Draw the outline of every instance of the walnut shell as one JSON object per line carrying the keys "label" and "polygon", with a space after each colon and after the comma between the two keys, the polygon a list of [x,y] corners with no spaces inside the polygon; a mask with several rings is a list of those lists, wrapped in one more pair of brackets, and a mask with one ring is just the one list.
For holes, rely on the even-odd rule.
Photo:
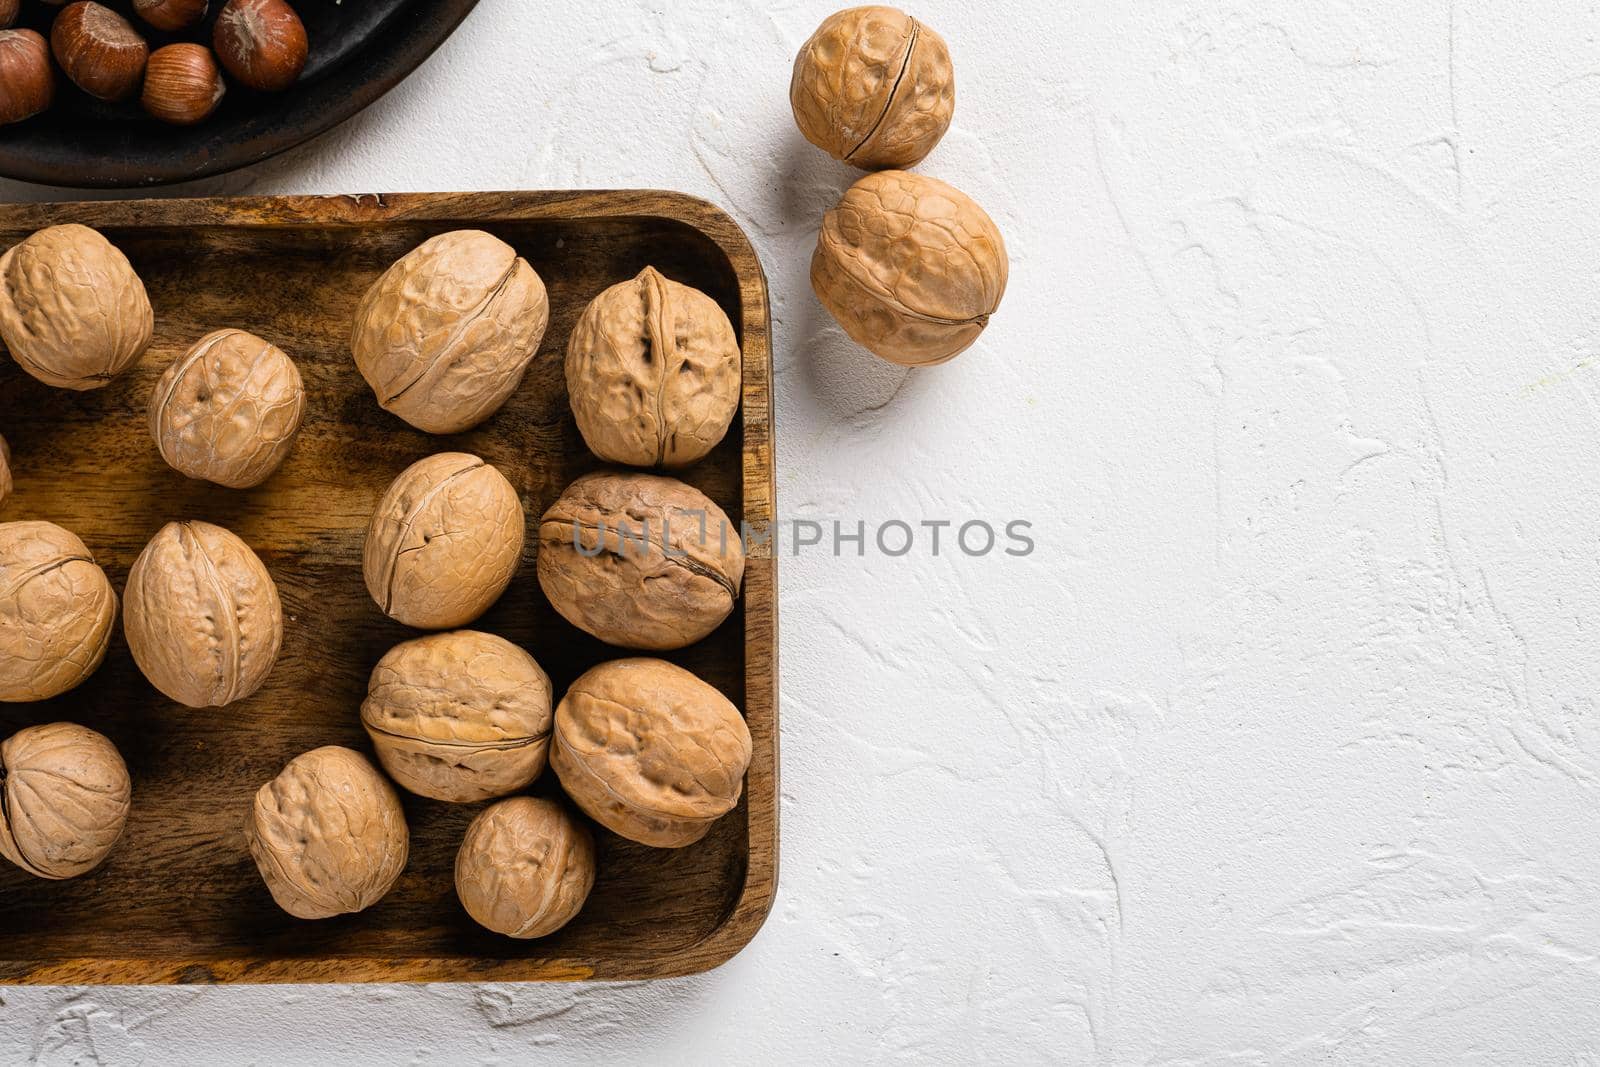
{"label": "walnut shell", "polygon": [[474,455],[443,452],[417,462],[399,476],[381,499],[367,531],[363,560],[366,587],[384,613],[404,624],[423,629],[452,629],[466,625],[485,613],[503,594],[518,566],[525,537],[525,516],[516,491],[498,470]]}
{"label": "walnut shell", "polygon": [[153,314],[146,290],[124,255],[98,232],[79,224],[63,224],[40,230],[0,256],[0,336],[21,368],[46,385],[81,391],[100,388],[136,363],[149,347],[153,330]]}
{"label": "walnut shell", "polygon": [[796,121],[807,140],[839,160],[867,169],[911,166],[923,159],[937,144],[950,125],[954,107],[954,76],[949,50],[940,34],[898,9],[882,6],[866,6],[842,10],[828,17],[799,51],[794,66],[789,96]]}
{"label": "walnut shell", "polygon": [[672,478],[638,473],[599,472],[576,479],[546,512],[540,522],[537,567],[538,581],[552,605],[568,621],[605,642],[622,647],[661,650],[681,648],[707,636],[731,613],[741,587],[745,564],[739,529],[715,503],[691,486]]}
{"label": "walnut shell", "polygon": [[277,588],[262,562],[244,542],[224,528],[200,521],[170,522],[152,539],[130,569],[125,595],[124,628],[133,657],[148,681],[169,698],[193,708],[221,707],[249,697],[263,685],[276,663],[283,636],[282,608]]}
{"label": "walnut shell", "polygon": [[498,411],[519,385],[540,344],[548,322],[549,305],[545,287],[537,272],[508,245],[483,231],[461,230],[434,236],[391,266],[367,291],[356,313],[351,342],[355,362],[382,406],[418,429],[435,434],[457,433],[477,425]]}
{"label": "walnut shell", "polygon": [[1007,284],[1008,262],[1003,239],[989,216],[970,198],[945,183],[921,175],[899,171],[885,171],[862,178],[847,191],[839,205],[825,217],[811,265],[811,282],[820,300],[853,340],[885,359],[904,365],[930,365],[951,359],[975,342],[999,304]]}
{"label": "walnut shell", "polygon": [[285,911],[298,918],[315,919],[362,911],[379,901],[399,879],[408,859],[409,835],[397,793],[362,755],[344,747],[328,746],[309,751],[291,760],[276,777],[257,790],[245,826],[248,848],[274,900]]}
{"label": "walnut shell", "polygon": [[0,436],[0,506],[4,505],[6,499],[13,490],[13,482],[10,464],[11,455],[9,447],[3,436]]}
{"label": "walnut shell", "polygon": [[702,839],[714,821],[737,805],[752,752],[752,739],[739,710],[716,689],[685,669],[658,659],[632,658],[603,663],[577,678],[557,708],[551,763],[567,793],[586,814],[622,837],[655,847],[681,847]]}
{"label": "walnut shell", "polygon": [[292,448],[304,414],[305,389],[296,365],[283,351],[259,337],[238,329],[223,329],[206,335],[168,367],[155,387],[150,404],[150,428],[160,453],[170,466],[189,477],[232,488],[249,488],[261,484],[283,463]]}
{"label": "walnut shell", "polygon": [[458,898],[471,917],[485,928],[517,939],[540,938],[556,931],[578,914],[592,889],[596,875],[595,848],[591,831],[557,801],[523,796],[504,800],[485,809],[469,825],[455,862],[455,881]]}
{"label": "walnut shell", "polygon": [[123,833],[130,807],[131,785],[127,767],[113,743],[95,731],[69,723],[59,722],[23,729],[0,745],[0,855],[30,873],[46,879],[68,879],[91,871],[107,857]]}
{"label": "walnut shell", "polygon": [[531,784],[545,768],[552,721],[552,689],[549,677],[528,652],[497,636],[471,630],[425,636],[396,646],[381,659],[371,675],[368,697],[361,706],[361,718],[384,768],[399,785],[416,794],[449,802],[468,803],[506,795]]}
{"label": "walnut shell", "polygon": [[647,267],[635,278],[606,289],[588,305],[569,339],[564,373],[575,419],[589,449],[604,460],[637,466],[683,467],[705,457],[724,436],[739,406],[742,376],[741,351],[732,325],[720,306],[707,295]]}
{"label": "walnut shell", "polygon": [[118,599],[107,577],[81,539],[61,527],[40,520],[0,524],[0,702],[43,701],[75,688],[97,670],[105,657],[116,615]]}

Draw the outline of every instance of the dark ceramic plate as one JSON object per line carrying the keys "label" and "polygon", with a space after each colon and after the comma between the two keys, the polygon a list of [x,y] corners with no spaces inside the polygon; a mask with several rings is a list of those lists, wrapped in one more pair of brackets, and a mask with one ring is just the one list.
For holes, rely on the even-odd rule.
{"label": "dark ceramic plate", "polygon": [[[302,0],[294,6],[306,24],[311,50],[307,66],[297,85],[283,94],[257,94],[231,82],[220,109],[203,123],[187,128],[166,126],[146,117],[135,102],[108,106],[92,99],[62,77],[53,108],[41,115],[11,127],[0,127],[0,176],[51,185],[106,188],[150,186],[210,176],[252,164],[306,141],[349,118],[396,85],[440,45],[475,6],[475,0]],[[152,48],[177,40],[209,40],[211,23],[223,4],[215,0],[202,30],[180,35],[161,34],[131,15],[131,3],[107,0],[144,32]],[[35,0],[23,0],[23,17],[17,22],[47,35],[51,18],[59,9]]]}

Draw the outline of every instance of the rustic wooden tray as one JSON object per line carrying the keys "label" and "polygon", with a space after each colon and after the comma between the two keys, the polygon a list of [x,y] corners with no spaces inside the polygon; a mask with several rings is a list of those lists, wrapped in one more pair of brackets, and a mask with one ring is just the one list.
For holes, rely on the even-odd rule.
{"label": "rustic wooden tray", "polygon": [[[308,923],[275,907],[244,847],[242,824],[252,793],[294,755],[325,743],[371,751],[356,714],[374,662],[413,632],[382,616],[363,588],[360,559],[365,525],[386,484],[415,459],[449,448],[482,454],[517,485],[532,522],[573,478],[600,465],[586,450],[567,407],[561,360],[571,327],[591,296],[651,264],[717,298],[741,333],[745,361],[742,417],[713,455],[683,474],[738,519],[759,525],[773,520],[769,318],[765,277],[746,237],[724,213],[694,198],[666,192],[527,192],[105,202],[0,207],[0,249],[45,225],[73,221],[97,227],[125,251],[147,284],[156,313],[155,344],[139,368],[99,392],[50,390],[0,359],[0,431],[13,445],[16,494],[0,507],[0,520],[47,519],[70,528],[89,544],[119,592],[143,543],[167,520],[198,517],[230,527],[257,550],[278,582],[287,619],[283,656],[257,696],[223,710],[193,711],[166,700],[141,678],[118,631],[104,667],[82,688],[48,703],[0,706],[0,730],[65,719],[105,732],[125,755],[135,784],[127,835],[103,867],[77,880],[46,883],[0,863],[0,981],[38,984],[638,979],[698,973],[728,959],[753,937],[771,907],[777,880],[776,574],[770,548],[752,550],[740,609],[710,638],[670,657],[715,684],[746,712],[755,746],[743,802],[694,847],[652,850],[599,831],[599,880],[581,916],[553,937],[522,943],[477,928],[453,895],[453,856],[476,806],[449,805],[403,794],[413,849],[404,877],[382,902],[362,914]],[[513,244],[549,285],[551,326],[522,387],[502,412],[475,431],[449,437],[425,436],[379,409],[348,355],[348,327],[358,298],[386,265],[432,234],[459,227],[485,228]],[[287,464],[260,489],[234,492],[187,480],[164,466],[148,435],[145,404],[159,371],[204,332],[236,325],[279,343],[299,362],[310,396],[304,430]],[[531,547],[508,594],[477,626],[530,648],[560,691],[587,667],[619,654],[563,622],[538,591]],[[535,789],[556,789],[549,773]]]}

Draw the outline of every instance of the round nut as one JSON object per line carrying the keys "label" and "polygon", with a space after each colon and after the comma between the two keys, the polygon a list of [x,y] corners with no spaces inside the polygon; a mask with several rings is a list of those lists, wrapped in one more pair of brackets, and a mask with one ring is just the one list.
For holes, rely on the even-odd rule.
{"label": "round nut", "polygon": [[716,504],[690,485],[665,476],[600,471],[575,480],[546,512],[540,522],[537,561],[538,580],[549,601],[565,619],[603,641],[620,647],[659,650],[682,648],[708,635],[731,613],[739,592],[745,565],[739,530]]}
{"label": "round nut", "polygon": [[143,20],[155,28],[169,32],[182,30],[198,23],[206,15],[209,0],[133,0],[134,10]]}
{"label": "round nut", "polygon": [[557,707],[551,763],[567,793],[586,814],[624,838],[655,847],[681,847],[702,839],[714,821],[737,805],[752,752],[752,739],[740,711],[716,689],[684,669],[658,659],[632,658],[603,663],[578,678]]}
{"label": "round nut", "polygon": [[588,305],[570,338],[564,367],[571,407],[587,446],[601,459],[636,466],[684,467],[706,456],[724,436],[739,406],[742,367],[739,343],[727,316],[711,297],[647,267],[635,278],[606,289]]}
{"label": "round nut", "polygon": [[409,837],[401,805],[393,788],[363,756],[347,748],[328,746],[309,751],[291,760],[275,778],[258,789],[244,826],[249,850],[275,902],[287,913],[306,920],[362,911],[378,902],[395,885],[408,860]]}
{"label": "round nut", "polygon": [[110,582],[82,541],[71,533],[47,521],[0,523],[0,702],[29,702],[53,698],[78,686],[99,668],[108,649],[118,601]]}
{"label": "round nut", "polygon": [[20,0],[0,0],[0,29],[7,28],[13,25],[18,15],[20,7]]}
{"label": "round nut", "polygon": [[81,391],[100,388],[135,364],[148,348],[153,330],[153,312],[144,286],[121,251],[96,231],[78,224],[63,224],[40,230],[0,256],[0,336],[21,368],[47,385]]}
{"label": "round nut", "polygon": [[381,499],[368,528],[362,564],[367,588],[384,613],[406,625],[424,629],[455,629],[474,621],[491,607],[507,589],[518,565],[525,539],[525,517],[516,491],[498,470],[476,456],[462,453],[441,453],[416,462],[399,476]]}
{"label": "round nut", "polygon": [[866,6],[842,10],[828,17],[797,54],[789,93],[796,122],[806,139],[839,160],[867,169],[910,167],[924,158],[937,144],[950,125],[954,107],[954,74],[948,47],[936,32],[898,9],[881,6]]}
{"label": "round nut", "polygon": [[54,56],[67,77],[92,97],[111,102],[125,100],[137,92],[150,53],[146,42],[128,21],[109,8],[92,0],[79,0],[64,8],[54,19],[51,29],[51,46]]}
{"label": "round nut", "polygon": [[190,125],[200,122],[213,113],[220,104],[226,88],[213,54],[204,46],[191,43],[176,43],[158,49],[149,56],[140,106],[152,117],[172,125]]}
{"label": "round nut", "polygon": [[983,331],[1005,292],[1009,266],[1003,239],[989,216],[969,197],[941,181],[908,172],[884,171],[860,179],[825,217],[811,265],[811,282],[821,302],[853,339],[884,359],[907,366],[942,363],[968,348]]}
{"label": "round nut", "polygon": [[274,582],[256,554],[233,533],[207,522],[169,522],[149,543],[130,569],[125,595],[124,628],[132,656],[147,679],[167,697],[192,708],[221,707],[253,695],[266,680],[276,663],[283,637],[282,605]]}
{"label": "round nut", "polygon": [[55,81],[47,43],[41,35],[30,29],[0,29],[0,125],[22,121],[48,109],[53,99]]}
{"label": "round nut", "polygon": [[209,333],[166,369],[152,395],[149,423],[159,451],[170,466],[189,477],[233,488],[251,488],[264,482],[288,456],[303,418],[305,390],[297,367],[285,353],[265,340],[240,330],[228,329]]}
{"label": "round nut", "polygon": [[275,92],[289,88],[299,77],[307,61],[308,41],[305,28],[295,11],[285,0],[229,0],[218,16],[214,29],[213,47],[224,68],[237,80],[253,89]]}
{"label": "round nut", "polygon": [[59,722],[23,729],[0,745],[0,854],[29,873],[47,879],[67,879],[89,872],[107,857],[123,833],[130,807],[131,784],[126,765],[112,742],[95,731],[69,723]]}
{"label": "round nut", "polygon": [[421,431],[439,434],[456,433],[474,427],[495,413],[518,387],[543,338],[550,314],[546,289],[538,274],[506,243],[482,231],[462,230],[434,236],[396,262],[369,288],[358,308],[352,334],[352,351],[358,367],[382,407]]}
{"label": "round nut", "polygon": [[6,499],[13,490],[13,482],[10,465],[11,453],[8,445],[3,436],[0,436],[0,506],[3,506]]}
{"label": "round nut", "polygon": [[529,653],[497,636],[471,630],[425,636],[396,646],[381,659],[371,675],[368,697],[361,706],[361,717],[383,767],[400,786],[416,794],[449,802],[468,803],[506,795],[531,784],[545,768],[552,722],[552,689],[549,677]]}
{"label": "round nut", "polygon": [[455,888],[462,905],[476,922],[492,931],[515,938],[529,939],[547,936],[568,923],[578,914],[592,889],[597,872],[592,832],[557,801],[523,796],[502,801],[483,810],[469,826],[455,862]]}

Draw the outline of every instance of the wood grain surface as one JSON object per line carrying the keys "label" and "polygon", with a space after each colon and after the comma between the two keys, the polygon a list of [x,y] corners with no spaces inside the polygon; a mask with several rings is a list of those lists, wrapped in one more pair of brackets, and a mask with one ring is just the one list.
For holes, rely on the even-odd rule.
{"label": "wood grain surface", "polygon": [[[132,560],[165,521],[197,517],[229,527],[258,552],[280,586],[287,621],[283,655],[262,692],[225,710],[193,711],[166,700],[139,675],[118,629],[104,667],[80,689],[47,703],[0,706],[0,731],[65,719],[105,732],[125,755],[135,783],[127,835],[101,869],[74,881],[46,883],[5,864],[0,871],[0,982],[44,984],[639,979],[689,974],[719,965],[747,943],[767,916],[776,889],[778,766],[775,558],[767,545],[752,550],[740,609],[709,638],[668,658],[700,674],[745,710],[755,745],[743,801],[699,844],[679,850],[650,849],[599,831],[599,880],[580,917],[553,937],[523,943],[477,928],[454,898],[453,855],[478,805],[451,805],[403,794],[413,851],[402,880],[382,902],[362,914],[308,923],[276,908],[244,848],[242,824],[252,793],[294,755],[325,743],[372,753],[357,716],[372,665],[393,645],[417,634],[381,615],[363,588],[360,554],[369,513],[393,477],[415,460],[443,449],[475,452],[497,466],[518,488],[531,523],[574,477],[602,466],[586,450],[567,407],[562,362],[567,334],[590,297],[650,265],[715,297],[740,331],[745,363],[742,416],[712,456],[682,474],[740,521],[771,523],[774,507],[768,300],[763,273],[746,237],[722,211],[689,196],[651,192],[426,194],[76,203],[0,207],[0,249],[46,225],[74,220],[100,229],[125,252],[148,286],[156,314],[155,342],[141,365],[105,389],[84,394],[49,389],[0,359],[0,431],[12,444],[16,491],[0,508],[0,521],[47,518],[82,536],[121,593]],[[549,286],[551,326],[519,392],[482,428],[445,438],[421,434],[380,409],[349,357],[348,328],[359,296],[389,263],[431,235],[459,227],[485,228],[515,246]],[[261,488],[237,492],[187,480],[164,465],[149,436],[145,410],[153,383],[170,361],[211,328],[250,329],[295,358],[309,390],[306,423],[288,462]],[[526,646],[550,673],[558,694],[587,667],[620,654],[563,622],[538,591],[531,540],[511,590],[476,626]],[[559,790],[549,771],[534,791]]]}

